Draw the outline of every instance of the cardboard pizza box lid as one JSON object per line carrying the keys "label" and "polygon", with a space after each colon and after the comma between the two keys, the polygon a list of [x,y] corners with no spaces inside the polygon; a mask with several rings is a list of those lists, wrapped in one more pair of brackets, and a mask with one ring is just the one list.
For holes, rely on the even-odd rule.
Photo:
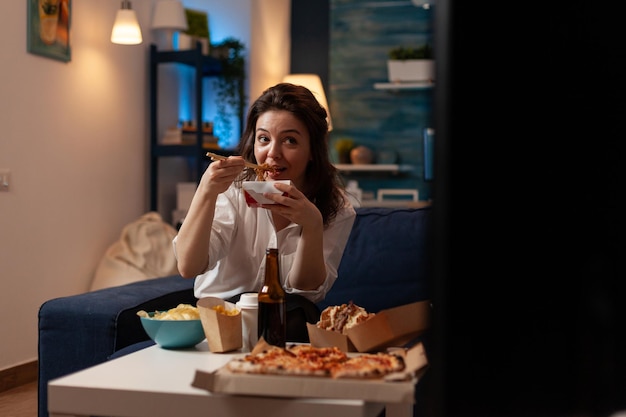
{"label": "cardboard pizza box lid", "polygon": [[215,393],[268,396],[275,397],[349,399],[366,400],[371,402],[394,403],[415,403],[415,386],[428,363],[422,343],[420,342],[410,348],[398,351],[405,359],[407,372],[403,374],[395,374],[387,379],[337,379],[315,376],[308,377],[302,376],[251,374],[234,373],[223,367],[215,371],[197,370],[191,386]]}
{"label": "cardboard pizza box lid", "polygon": [[318,347],[330,347],[335,346],[346,352],[369,352],[381,350],[391,346],[401,346],[413,339],[429,327],[430,319],[430,300],[425,300],[380,311],[372,318],[348,330],[346,335],[335,332],[317,328],[315,324],[307,324],[308,333],[311,345]]}

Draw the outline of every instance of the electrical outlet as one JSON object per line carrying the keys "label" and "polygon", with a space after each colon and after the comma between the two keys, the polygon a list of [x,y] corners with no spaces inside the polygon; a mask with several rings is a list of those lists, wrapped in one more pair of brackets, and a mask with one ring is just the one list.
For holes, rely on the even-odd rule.
{"label": "electrical outlet", "polygon": [[7,191],[9,190],[10,182],[10,170],[8,169],[0,169],[0,191]]}

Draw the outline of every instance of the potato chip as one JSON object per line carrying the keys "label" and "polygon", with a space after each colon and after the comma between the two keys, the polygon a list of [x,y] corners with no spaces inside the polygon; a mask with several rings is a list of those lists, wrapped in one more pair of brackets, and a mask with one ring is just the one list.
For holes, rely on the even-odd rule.
{"label": "potato chip", "polygon": [[[152,317],[153,319],[162,320],[196,320],[200,318],[198,308],[189,304],[180,304],[176,307],[165,311],[155,311]],[[151,317],[145,310],[139,310],[136,314],[141,317]]]}
{"label": "potato chip", "polygon": [[224,305],[217,305],[213,307],[212,307],[216,312],[229,316],[235,316],[235,315],[239,314],[239,310],[235,309],[227,310]]}

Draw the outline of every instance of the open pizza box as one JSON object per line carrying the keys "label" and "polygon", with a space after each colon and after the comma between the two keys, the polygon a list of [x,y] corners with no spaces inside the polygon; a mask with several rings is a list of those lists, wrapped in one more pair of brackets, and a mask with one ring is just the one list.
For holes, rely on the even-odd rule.
{"label": "open pizza box", "polygon": [[379,351],[392,346],[402,346],[418,336],[429,327],[430,317],[430,300],[425,300],[380,311],[372,318],[347,330],[347,335],[319,328],[314,324],[307,323],[308,333],[311,345],[317,347],[328,347],[335,346],[346,352],[370,352]]}
{"label": "open pizza box", "polygon": [[[253,374],[236,373],[232,372],[225,366],[215,371],[197,370],[192,386],[215,393],[268,396],[275,397],[353,399],[384,403],[415,403],[415,386],[421,376],[426,370],[428,362],[422,342],[418,342],[410,348],[402,348],[394,349],[393,353],[403,356],[406,367],[404,372],[391,374],[384,378],[368,379],[351,378],[347,379],[335,379],[330,377]],[[360,353],[349,353],[358,357]]]}

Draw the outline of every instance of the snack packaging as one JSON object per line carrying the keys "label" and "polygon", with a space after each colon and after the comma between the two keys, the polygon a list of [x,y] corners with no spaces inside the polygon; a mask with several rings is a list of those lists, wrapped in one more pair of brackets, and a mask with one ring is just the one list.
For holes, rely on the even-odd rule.
{"label": "snack packaging", "polygon": [[[197,303],[197,307],[199,311],[203,329],[207,340],[210,351],[214,353],[221,353],[236,350],[241,348],[243,344],[242,335],[242,319],[241,312],[237,309],[236,305],[215,297],[207,297],[200,299]],[[223,313],[228,311],[228,314]]]}

